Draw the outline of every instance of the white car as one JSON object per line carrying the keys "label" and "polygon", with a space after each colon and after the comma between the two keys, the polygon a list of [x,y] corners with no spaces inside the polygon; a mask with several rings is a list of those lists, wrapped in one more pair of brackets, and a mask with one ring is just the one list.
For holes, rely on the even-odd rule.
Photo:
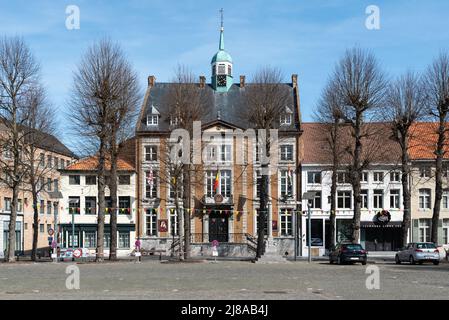
{"label": "white car", "polygon": [[424,242],[420,242],[416,243],[410,243],[404,248],[397,252],[395,256],[395,260],[396,264],[400,264],[403,262],[408,262],[413,265],[417,263],[421,264],[424,262],[431,262],[435,265],[438,265],[440,261],[440,255],[439,251],[434,243]]}

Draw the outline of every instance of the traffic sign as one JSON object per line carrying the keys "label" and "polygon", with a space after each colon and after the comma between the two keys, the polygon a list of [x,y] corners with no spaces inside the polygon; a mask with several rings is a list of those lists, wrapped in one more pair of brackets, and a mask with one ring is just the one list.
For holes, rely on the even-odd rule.
{"label": "traffic sign", "polygon": [[76,258],[80,258],[82,255],[82,250],[80,249],[75,249],[73,253],[73,256]]}
{"label": "traffic sign", "polygon": [[49,236],[53,236],[54,232],[54,231],[51,227],[49,230],[48,228],[48,232],[47,230]]}

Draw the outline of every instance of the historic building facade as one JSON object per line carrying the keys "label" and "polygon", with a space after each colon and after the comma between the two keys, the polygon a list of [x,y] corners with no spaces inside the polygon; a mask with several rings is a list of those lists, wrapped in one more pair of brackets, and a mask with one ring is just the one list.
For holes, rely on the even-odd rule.
{"label": "historic building facade", "polygon": [[[362,196],[360,243],[369,251],[393,251],[399,249],[401,236],[401,224],[403,217],[403,199],[400,169],[398,165],[399,153],[398,145],[390,139],[387,134],[375,134],[373,139],[377,139],[375,145],[382,145],[383,151],[376,151],[376,155],[368,160],[372,161],[363,173],[361,182]],[[311,215],[311,252],[313,256],[324,255],[328,252],[331,241],[329,237],[330,227],[330,215],[331,205],[330,200],[332,172],[332,156],[326,132],[328,132],[327,125],[319,123],[303,123],[303,131],[304,157],[301,164],[303,192],[315,191],[315,196],[310,205]],[[337,176],[336,213],[336,226],[335,239],[336,243],[349,240],[354,207],[353,191],[347,169],[348,159],[343,153]],[[307,230],[308,222],[307,214],[308,201],[303,199],[302,234],[302,255],[308,256]],[[388,222],[384,224],[377,222],[378,218],[383,212]],[[375,146],[367,142],[365,147],[374,149]],[[379,132],[388,132],[385,130],[375,128]],[[376,127],[386,126],[383,124],[375,124]]]}
{"label": "historic building facade", "polygon": [[[191,176],[191,187],[188,203],[179,203],[190,213],[193,255],[207,254],[211,241],[216,240],[225,245],[220,246],[222,255],[254,255],[254,247],[253,242],[257,232],[257,217],[259,205],[259,191],[257,186],[260,178],[260,160],[256,156],[256,147],[247,136],[239,140],[237,132],[245,132],[253,127],[246,118],[244,99],[245,88],[252,85],[245,82],[245,76],[240,76],[239,81],[235,83],[233,59],[224,47],[224,32],[222,27],[220,33],[219,50],[213,57],[211,63],[211,82],[206,84],[205,77],[201,77],[196,85],[209,98],[207,108],[201,118],[200,132],[203,139],[194,149],[206,152],[207,156],[216,160],[202,161]],[[165,100],[177,83],[158,83],[154,76],[149,76],[147,90],[136,129],[136,151],[138,209],[137,232],[144,249],[169,249],[178,236],[178,216],[175,203],[175,195],[167,178],[161,172],[167,171],[168,157],[168,139],[176,124],[166,105]],[[269,190],[270,200],[265,229],[269,243],[276,247],[279,253],[293,254],[293,211],[298,210],[300,190],[300,181],[297,171],[300,155],[301,118],[300,113],[298,80],[296,75],[292,75],[291,82],[281,85],[288,91],[289,101],[279,121],[279,155],[278,168],[271,173]]]}
{"label": "historic building facade", "polygon": [[[434,204],[435,200],[435,157],[434,150],[437,139],[436,132],[437,123],[416,123],[413,128],[413,134],[411,142],[410,156],[412,167],[410,185],[412,200],[412,228],[411,241],[418,242],[431,240],[431,228]],[[449,247],[449,177],[448,166],[449,155],[446,149],[445,153],[443,179],[443,193],[440,210],[440,217],[438,225],[438,244]]]}
{"label": "historic building facade", "polygon": [[[48,256],[50,245],[48,239],[48,230],[54,228],[55,218],[58,215],[59,203],[62,197],[60,186],[60,175],[58,170],[63,169],[75,160],[76,156],[63,144],[54,136],[37,131],[39,144],[35,156],[39,181],[39,185],[44,187],[38,196],[39,198],[37,207],[39,212],[38,239],[38,254],[42,256]],[[19,192],[18,207],[18,216],[16,224],[16,254],[24,254],[28,255],[31,253],[33,241],[33,229],[34,221],[33,200],[30,191],[30,186],[23,184]],[[7,246],[12,197],[12,191],[4,184],[0,189],[0,232],[2,236],[0,238],[0,258],[3,258]],[[1,155],[6,162],[10,156],[5,150]]]}
{"label": "historic building facade", "polygon": [[[88,249],[90,254],[94,257],[96,251],[98,216],[98,204],[97,200],[98,192],[97,170],[98,164],[98,158],[95,156],[79,160],[61,171],[61,191],[63,196],[60,202],[59,229],[59,242],[62,249],[81,248]],[[118,160],[118,187],[117,191],[118,201],[117,228],[117,256],[127,256],[134,250],[136,215],[136,172],[134,163],[135,149],[135,141],[131,138],[126,144]],[[110,222],[111,202],[109,190],[107,186],[105,191],[106,201],[104,249],[105,256],[109,256],[110,238]],[[109,170],[109,163],[107,163],[107,170]]]}

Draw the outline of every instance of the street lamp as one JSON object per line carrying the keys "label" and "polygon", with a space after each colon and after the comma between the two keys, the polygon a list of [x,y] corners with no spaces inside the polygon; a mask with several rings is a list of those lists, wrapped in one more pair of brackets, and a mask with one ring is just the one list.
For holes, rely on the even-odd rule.
{"label": "street lamp", "polygon": [[316,194],[316,192],[314,191],[308,191],[303,194],[302,199],[307,200],[308,216],[308,240],[307,238],[308,244],[308,262],[311,263],[311,202],[314,198]]}

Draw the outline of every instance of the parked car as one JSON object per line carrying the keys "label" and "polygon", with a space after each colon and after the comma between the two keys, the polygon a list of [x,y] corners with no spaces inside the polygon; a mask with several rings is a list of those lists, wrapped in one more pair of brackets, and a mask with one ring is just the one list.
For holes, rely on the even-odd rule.
{"label": "parked car", "polygon": [[413,265],[417,263],[421,264],[424,262],[431,262],[435,265],[438,265],[440,261],[440,255],[439,251],[434,243],[424,242],[420,242],[416,243],[410,243],[405,247],[395,254],[395,260],[396,264],[400,264],[403,262],[408,262]]}
{"label": "parked car", "polygon": [[361,262],[363,266],[367,264],[367,251],[359,244],[347,243],[343,243],[337,245],[329,254],[329,260],[332,265],[336,261],[337,264],[350,263]]}

